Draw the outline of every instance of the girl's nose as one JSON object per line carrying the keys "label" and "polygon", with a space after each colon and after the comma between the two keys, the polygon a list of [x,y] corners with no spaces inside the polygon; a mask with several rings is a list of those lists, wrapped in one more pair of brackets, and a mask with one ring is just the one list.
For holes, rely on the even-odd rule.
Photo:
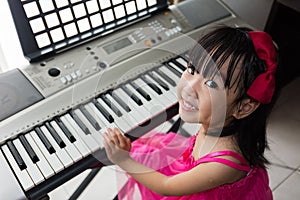
{"label": "girl's nose", "polygon": [[190,97],[195,98],[197,98],[197,85],[199,85],[199,82],[195,79],[188,79],[190,80],[186,80],[183,87],[183,92]]}

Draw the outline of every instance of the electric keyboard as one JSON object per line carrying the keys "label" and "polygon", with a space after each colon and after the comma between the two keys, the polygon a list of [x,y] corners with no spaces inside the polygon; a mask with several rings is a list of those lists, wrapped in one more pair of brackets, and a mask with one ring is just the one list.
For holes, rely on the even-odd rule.
{"label": "electric keyboard", "polygon": [[113,32],[105,32],[98,38],[62,52],[57,51],[53,57],[46,53],[39,62],[33,62],[28,66],[21,68],[0,76],[0,85],[3,96],[0,107],[4,109],[0,116],[0,173],[1,181],[0,196],[5,199],[38,199],[42,198],[54,189],[90,167],[101,164],[106,165],[110,164],[105,155],[103,144],[103,133],[107,128],[119,127],[132,141],[178,114],[178,105],[176,93],[176,85],[187,65],[188,59],[186,52],[195,44],[196,39],[216,24],[225,24],[233,26],[249,26],[238,18],[219,1],[203,0],[190,0],[143,18],[137,22],[132,23]]}

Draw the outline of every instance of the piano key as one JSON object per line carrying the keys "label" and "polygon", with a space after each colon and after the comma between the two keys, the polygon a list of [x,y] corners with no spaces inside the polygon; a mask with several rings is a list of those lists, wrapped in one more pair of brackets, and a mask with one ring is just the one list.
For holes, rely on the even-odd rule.
{"label": "piano key", "polygon": [[106,119],[109,123],[115,122],[114,121],[114,120],[112,116],[96,99],[93,99],[93,102],[96,107],[97,109],[98,107],[98,109]]}
{"label": "piano key", "polygon": [[[66,116],[69,116],[69,114],[65,114],[67,115],[61,116],[61,120],[70,131],[70,133],[71,131],[76,138],[77,138],[75,143],[74,143],[79,151],[83,156],[84,157],[92,153],[92,152],[79,136],[78,136],[77,132],[66,118]],[[71,119],[71,116],[70,117]]]}
{"label": "piano key", "polygon": [[138,90],[138,93],[142,95],[147,101],[150,101],[151,99],[150,95],[142,88],[140,87],[142,86],[140,86],[133,81],[130,82],[130,83],[137,92]]}
{"label": "piano key", "polygon": [[19,138],[26,151],[30,157],[33,163],[35,163],[39,161],[39,159],[35,152],[34,151],[31,146],[28,142],[24,135],[20,135]]}
{"label": "piano key", "polygon": [[169,91],[171,91],[175,96],[176,98],[177,96],[177,88],[176,83],[174,86],[172,85],[166,80],[156,71],[152,71],[152,73],[156,76],[165,84],[166,84],[169,89]]}
{"label": "piano key", "polygon": [[173,72],[174,74],[180,78],[182,74],[181,72],[177,70],[173,63],[169,62],[165,64],[169,70]]}
{"label": "piano key", "polygon": [[80,128],[85,134],[91,134],[89,130],[85,125],[76,114],[73,109],[72,111],[71,109],[70,114],[71,115],[73,119]]}
{"label": "piano key", "polygon": [[35,186],[28,173],[27,170],[21,170],[16,162],[7,145],[3,145],[2,147],[3,153],[6,157],[13,171],[20,182],[21,185],[25,191],[27,191]]}
{"label": "piano key", "polygon": [[55,153],[55,150],[47,138],[40,129],[41,128],[37,127],[36,126],[35,131],[42,142],[47,150],[49,150],[47,151],[51,154]]}
{"label": "piano key", "polygon": [[105,132],[107,128],[113,128],[118,126],[113,122],[111,123],[107,121],[107,120],[95,105],[94,103],[89,103],[85,105],[86,109],[91,113],[101,126],[103,128],[99,131],[101,132]]}
{"label": "piano key", "polygon": [[41,140],[35,131],[32,131],[29,133],[32,138],[44,156],[45,157],[52,168],[56,173],[64,169],[64,167],[60,160],[58,158],[56,154],[54,153],[50,154],[49,152],[43,144]]}
{"label": "piano key", "polygon": [[171,85],[174,87],[176,87],[177,83],[176,85],[176,82],[167,75],[159,68],[155,69],[155,71],[165,80]]}
{"label": "piano key", "polygon": [[82,110],[77,110],[75,111],[78,116],[82,121],[89,129],[91,133],[91,135],[97,143],[99,148],[103,148],[104,147],[103,145],[103,141],[104,143],[103,137],[100,132],[97,131],[91,124],[85,116],[81,111]]}
{"label": "piano key", "polygon": [[27,168],[26,164],[20,155],[20,154],[13,143],[10,140],[9,142],[8,140],[7,145],[16,162],[20,169],[21,170],[23,170]]}
{"label": "piano key", "polygon": [[105,109],[110,113],[111,113],[111,114],[114,119],[114,123],[124,132],[128,132],[132,127],[130,127],[126,121],[126,118],[124,121],[124,119],[117,116],[105,103],[101,98],[98,98],[97,100],[103,107]]}
{"label": "piano key", "polygon": [[141,100],[137,95],[130,91],[126,85],[122,85],[121,87],[127,94],[128,95],[140,106],[143,105],[142,101]]}
{"label": "piano key", "polygon": [[123,109],[127,111],[128,112],[132,111],[131,110],[131,108],[121,99],[119,95],[114,92],[116,90],[114,90],[110,92],[110,94],[115,100],[117,102],[123,107]]}
{"label": "piano key", "polygon": [[155,105],[159,105],[163,107],[164,108],[170,107],[169,106],[170,103],[168,102],[169,100],[165,97],[163,95],[159,95],[152,90],[142,79],[138,78],[134,80],[137,84],[141,86],[149,95],[150,93],[151,98],[152,98],[151,102]]}
{"label": "piano key", "polygon": [[177,103],[178,99],[177,101],[177,96],[172,92],[169,90],[165,90],[151,77],[147,74],[146,76],[145,74],[146,78],[148,75],[148,78],[153,84],[157,84],[156,87],[157,87],[162,91],[163,95],[163,96],[167,98],[171,104],[169,105],[172,105],[176,103]]}
{"label": "piano key", "polygon": [[[121,119],[127,122],[126,123],[130,126],[131,129],[137,126],[139,122],[139,120],[137,120],[136,121],[135,116],[131,116],[131,112],[132,113],[134,108],[132,108],[130,112],[126,112],[112,97],[111,95],[107,95],[107,98],[113,103],[117,106],[120,111],[121,113],[122,111],[122,116],[119,118],[123,118]],[[132,107],[131,105],[130,107]]]}
{"label": "piano key", "polygon": [[[132,110],[128,113],[131,118],[135,119],[138,124],[142,123],[150,119],[151,117],[151,113],[146,110],[144,106],[138,106],[129,96],[129,95],[124,92],[121,88],[118,88],[113,91],[121,98],[125,100],[130,107],[131,109]],[[128,88],[128,85],[127,86]]]}
{"label": "piano key", "polygon": [[183,70],[181,71],[185,71],[187,67],[188,63],[188,60],[187,62],[184,58],[180,57],[177,57],[179,58],[176,58],[173,60],[179,64],[178,66]]}
{"label": "piano key", "polygon": [[[162,110],[161,106],[153,106],[153,105],[152,101],[148,101],[145,99],[137,92],[135,90],[129,83],[127,86],[129,90],[131,90],[133,93],[136,92],[135,94],[140,98],[143,103],[143,105],[141,106],[137,106],[135,107],[137,112],[141,114],[139,115],[146,115],[145,119],[149,119],[153,116],[155,116],[160,113],[162,112]],[[135,116],[134,114],[133,116]]]}
{"label": "piano key", "polygon": [[[19,175],[18,173],[14,172],[9,162],[10,162],[4,154],[4,151],[0,149],[0,175],[2,183],[0,189],[1,199],[12,199],[16,200],[27,199],[24,189],[21,182],[19,181],[17,176]],[[14,162],[14,160],[12,157],[12,161]],[[20,170],[18,166],[16,166],[19,170]]]}
{"label": "piano key", "polygon": [[169,87],[158,75],[151,71],[151,72],[148,73],[152,79],[153,79],[163,88],[167,91],[169,90]]}
{"label": "piano key", "polygon": [[78,150],[76,146],[76,142],[75,140],[72,144],[70,141],[66,136],[59,126],[56,121],[51,121],[50,123],[52,126],[60,136],[63,141],[65,142],[66,146],[65,148],[69,155],[70,155],[74,162],[79,161],[82,157],[81,153]]}
{"label": "piano key", "polygon": [[78,135],[86,145],[91,151],[91,153],[95,152],[95,151],[99,150],[99,147],[96,141],[92,138],[90,134],[88,135],[85,134],[79,126],[69,114],[68,113],[65,117],[69,122],[73,128],[73,129]]}
{"label": "piano key", "polygon": [[64,148],[66,145],[59,135],[57,133],[50,124],[51,123],[47,122],[45,124],[47,128],[51,134],[53,138],[54,138],[56,142],[60,147],[60,148]]}
{"label": "piano key", "polygon": [[166,67],[165,65],[161,65],[163,66],[159,67],[159,69],[173,80],[176,82],[176,86],[179,81],[180,79],[180,77],[179,77],[171,71],[169,67]]}
{"label": "piano key", "polygon": [[141,78],[152,90],[153,88],[153,92],[154,91],[159,95],[163,94],[161,93],[163,92],[159,89],[161,88],[159,88],[150,80],[149,80],[147,76],[143,75],[142,74]]}
{"label": "piano key", "polygon": [[64,166],[65,168],[73,164],[73,160],[71,158],[67,153],[65,150],[60,147],[59,146],[51,135],[51,134],[45,126],[41,126],[41,130],[49,140],[49,141],[52,145],[56,152],[57,153],[55,153],[61,162]]}
{"label": "piano key", "polygon": [[172,62],[168,62],[169,65],[175,69],[182,75],[182,74],[185,70],[184,68],[184,70],[180,67],[183,67],[178,63],[174,61],[170,61]]}
{"label": "piano key", "polygon": [[108,94],[104,94],[100,96],[102,97],[101,98],[112,111],[119,117],[123,116],[122,115],[122,114],[118,108],[105,96]]}
{"label": "piano key", "polygon": [[54,170],[53,170],[48,162],[32,138],[30,134],[26,134],[25,137],[30,145],[36,153],[39,158],[39,160],[36,164],[39,168],[43,175],[46,179],[50,177],[55,174]]}
{"label": "piano key", "polygon": [[87,111],[83,105],[81,105],[79,109],[81,110],[81,111],[85,116],[91,124],[96,130],[100,130],[101,128],[99,124],[93,117],[93,115],[92,117],[88,111]]}
{"label": "piano key", "polygon": [[71,143],[75,142],[76,140],[76,139],[72,134],[67,128],[64,124],[59,118],[55,118],[55,121],[63,132],[64,132],[65,135]]}
{"label": "piano key", "polygon": [[22,159],[23,157],[25,164],[26,162],[27,167],[26,169],[31,178],[36,185],[44,181],[45,180],[42,174],[37,166],[32,162],[25,149],[21,143],[19,139],[16,139],[12,141],[19,152],[22,156]]}

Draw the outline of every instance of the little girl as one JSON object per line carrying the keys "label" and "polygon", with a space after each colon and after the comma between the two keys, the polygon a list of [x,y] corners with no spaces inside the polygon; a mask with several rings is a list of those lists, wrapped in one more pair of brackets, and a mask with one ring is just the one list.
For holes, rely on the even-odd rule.
{"label": "little girl", "polygon": [[[182,137],[179,141],[171,143],[177,139],[174,133],[164,134],[158,133],[148,138],[142,138],[135,141],[131,144],[130,140],[118,129],[108,129],[105,135],[105,148],[109,159],[124,170],[130,175],[129,182],[119,195],[119,199],[175,199],[220,200],[247,199],[252,200],[261,199],[268,200],[273,198],[269,187],[267,170],[265,166],[268,162],[264,155],[264,151],[267,147],[266,134],[266,127],[267,119],[274,101],[275,90],[276,52],[271,37],[264,32],[250,30],[246,28],[234,28],[222,26],[205,35],[190,52],[188,65],[179,82],[177,92],[179,104],[179,114],[182,120],[189,123],[197,123],[201,124],[199,131],[188,139],[187,144]],[[185,151],[174,157],[175,154],[158,153],[151,157],[143,157],[146,153],[163,152],[167,149],[177,150],[185,146]],[[154,163],[165,162],[159,166]],[[174,144],[178,144],[178,149],[174,148]],[[135,192],[138,188],[138,198]]]}

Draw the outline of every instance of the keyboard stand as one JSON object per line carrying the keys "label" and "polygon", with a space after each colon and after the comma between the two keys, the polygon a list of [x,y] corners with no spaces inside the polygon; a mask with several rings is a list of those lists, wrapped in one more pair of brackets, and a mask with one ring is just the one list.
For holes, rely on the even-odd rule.
{"label": "keyboard stand", "polygon": [[[69,200],[74,200],[78,199],[78,198],[90,183],[98,173],[101,169],[104,166],[99,166],[101,167],[94,168],[93,167],[91,171],[87,176],[82,182],[71,196],[70,196]],[[182,121],[180,117],[174,122],[174,123],[171,128],[167,131],[167,133],[171,132],[175,132],[176,133],[180,129],[184,122]],[[118,195],[116,195],[113,200],[118,200]],[[172,120],[171,118],[170,122]]]}

